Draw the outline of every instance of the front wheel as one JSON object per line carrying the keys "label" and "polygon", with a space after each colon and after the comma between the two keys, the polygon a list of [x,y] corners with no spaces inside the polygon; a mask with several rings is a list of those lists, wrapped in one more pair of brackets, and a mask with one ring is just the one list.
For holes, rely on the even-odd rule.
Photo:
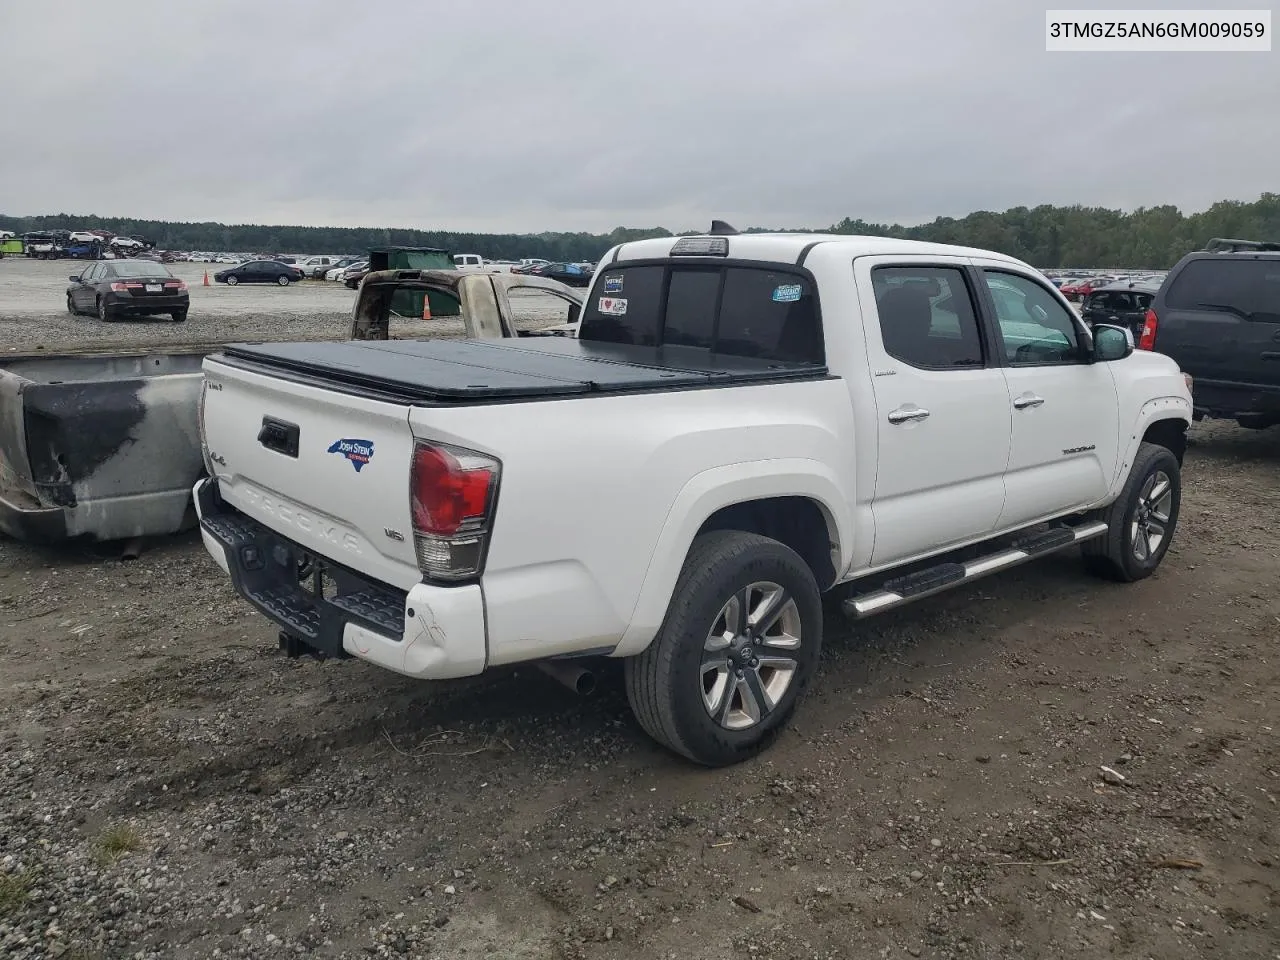
{"label": "front wheel", "polygon": [[1081,545],[1088,569],[1097,576],[1121,582],[1134,582],[1153,574],[1168,550],[1176,529],[1180,507],[1181,482],[1179,464],[1174,454],[1165,447],[1143,441],[1140,446],[1129,476],[1119,496],[1101,517],[1110,526],[1107,534]]}
{"label": "front wheel", "polygon": [[225,282],[230,286],[234,286],[238,284],[239,280],[235,275],[232,275],[227,277]]}
{"label": "front wheel", "polygon": [[285,275],[280,275],[277,281],[280,286],[285,287],[289,285],[291,281],[289,277]]}
{"label": "front wheel", "polygon": [[66,301],[68,311],[72,316],[76,316],[79,313],[75,306],[72,296],[68,293]]}
{"label": "front wheel", "polygon": [[763,536],[735,531],[715,531],[695,539],[679,578],[661,629],[647,650],[625,662],[627,696],[640,725],[657,741],[701,765],[722,766],[748,759],[769,745],[787,723],[817,665],[822,636],[822,605],[814,573],[791,548]]}

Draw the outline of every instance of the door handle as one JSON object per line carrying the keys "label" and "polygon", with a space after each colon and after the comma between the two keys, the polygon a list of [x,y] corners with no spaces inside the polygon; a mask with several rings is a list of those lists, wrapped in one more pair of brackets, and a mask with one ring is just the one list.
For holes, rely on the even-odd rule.
{"label": "door handle", "polygon": [[1041,406],[1045,402],[1043,398],[1033,395],[1025,395],[1014,399],[1013,406],[1017,409],[1021,409]]}
{"label": "door handle", "polygon": [[928,410],[912,406],[914,407],[900,407],[890,412],[887,416],[888,421],[893,424],[899,424],[908,422],[925,420],[930,414]]}

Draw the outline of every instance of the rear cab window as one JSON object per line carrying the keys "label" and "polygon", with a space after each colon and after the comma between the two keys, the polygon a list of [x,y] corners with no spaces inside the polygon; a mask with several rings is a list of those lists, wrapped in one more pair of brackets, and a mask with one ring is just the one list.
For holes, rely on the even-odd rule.
{"label": "rear cab window", "polygon": [[585,304],[579,335],[581,340],[651,346],[680,346],[716,354],[798,364],[821,365],[825,362],[820,319],[815,288],[807,274],[778,265],[737,261],[723,264],[698,261],[623,265],[602,270]]}

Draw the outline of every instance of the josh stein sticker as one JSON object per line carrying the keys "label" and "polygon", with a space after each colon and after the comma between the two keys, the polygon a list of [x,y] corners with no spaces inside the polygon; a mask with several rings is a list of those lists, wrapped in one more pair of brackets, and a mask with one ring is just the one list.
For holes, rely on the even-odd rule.
{"label": "josh stein sticker", "polygon": [[772,300],[775,302],[795,302],[801,300],[802,290],[802,285],[798,284],[777,285],[772,294]]}
{"label": "josh stein sticker", "polygon": [[622,316],[626,314],[628,301],[624,298],[603,297],[599,299],[598,306],[599,311],[602,315],[615,316]]}
{"label": "josh stein sticker", "polygon": [[623,276],[606,276],[604,279],[604,293],[609,294],[619,294],[623,292]]}
{"label": "josh stein sticker", "polygon": [[369,463],[373,455],[374,449],[373,441],[359,439],[346,438],[337,440],[329,446],[327,452],[333,454],[340,454],[351,462],[356,472],[360,472],[365,465]]}

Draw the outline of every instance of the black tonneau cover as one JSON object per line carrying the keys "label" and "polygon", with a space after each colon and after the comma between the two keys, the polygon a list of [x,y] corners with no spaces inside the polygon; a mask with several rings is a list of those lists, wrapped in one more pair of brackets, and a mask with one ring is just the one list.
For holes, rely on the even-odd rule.
{"label": "black tonneau cover", "polygon": [[556,337],[533,337],[498,341],[472,340],[418,340],[228,344],[221,359],[236,366],[258,369],[351,392],[419,405],[464,404],[596,394],[682,389],[826,377],[826,367],[724,355],[685,346],[643,347]]}

